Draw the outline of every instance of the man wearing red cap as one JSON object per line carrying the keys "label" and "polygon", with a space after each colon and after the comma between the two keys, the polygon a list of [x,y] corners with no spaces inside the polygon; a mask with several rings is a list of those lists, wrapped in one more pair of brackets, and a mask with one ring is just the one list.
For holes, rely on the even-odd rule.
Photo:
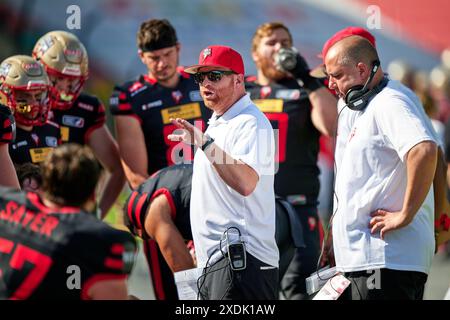
{"label": "man wearing red cap", "polygon": [[[117,138],[121,158],[126,177],[131,188],[135,190],[149,177],[157,171],[163,168],[174,164],[192,160],[193,153],[190,147],[168,140],[167,135],[173,132],[176,128],[170,121],[170,117],[177,117],[184,116],[190,122],[206,130],[206,123],[212,113],[205,107],[199,92],[198,86],[190,75],[184,72],[182,68],[178,66],[181,46],[178,41],[176,31],[167,19],[151,19],[142,23],[137,34],[138,56],[147,69],[147,73],[114,88],[110,102],[110,110],[115,119]],[[144,251],[150,267],[153,286],[164,288],[156,292],[163,292],[156,299],[177,299],[176,290],[171,290],[173,286],[173,276],[154,240],[144,240]]]}
{"label": "man wearing red cap", "polygon": [[407,88],[398,82],[388,79],[381,69],[377,51],[367,35],[355,34],[344,28],[324,44],[323,54],[325,69],[329,78],[329,88],[335,90],[340,98],[338,105],[339,112],[336,157],[335,214],[332,221],[334,251],[337,269],[352,281],[352,285],[345,291],[343,297],[349,299],[422,299],[424,290],[434,251],[434,239],[433,235],[434,213],[433,191],[431,187],[436,170],[437,152],[437,138],[418,98]]}
{"label": "man wearing red cap", "polygon": [[244,65],[241,55],[230,47],[222,46],[209,46],[200,53],[199,64],[188,68],[184,71],[193,74],[200,87],[200,92],[206,106],[214,111],[205,134],[181,118],[174,119],[171,121],[182,130],[169,135],[169,139],[195,145],[198,149],[195,154],[192,183],[191,204],[191,224],[198,266],[204,268],[204,273],[199,279],[199,295],[203,299],[277,299],[279,253],[275,239],[275,198],[273,185],[274,181],[274,136],[270,123],[261,111],[254,105],[245,91],[244,80]]}
{"label": "man wearing red cap", "polygon": [[[284,197],[294,206],[302,224],[306,247],[298,249],[281,284],[281,291],[284,298],[298,300],[307,298],[305,279],[316,270],[320,251],[319,220],[317,209],[319,189],[319,170],[318,166],[319,140],[321,134],[328,136],[334,135],[336,118],[336,99],[319,80],[310,76],[306,61],[292,47],[293,43],[290,31],[284,24],[277,22],[271,22],[260,25],[254,34],[252,44],[252,56],[257,68],[257,76],[246,77],[246,87],[255,103],[271,122],[273,128],[278,130],[278,146],[276,159],[279,165],[279,169],[275,177],[275,191],[277,195]],[[294,63],[286,68],[282,66],[290,60]]]}

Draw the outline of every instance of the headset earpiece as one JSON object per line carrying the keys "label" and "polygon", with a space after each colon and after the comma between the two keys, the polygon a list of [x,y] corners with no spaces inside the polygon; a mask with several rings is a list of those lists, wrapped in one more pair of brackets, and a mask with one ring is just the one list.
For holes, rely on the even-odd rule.
{"label": "headset earpiece", "polygon": [[349,89],[344,98],[345,103],[346,103],[348,108],[355,111],[360,111],[364,110],[368,103],[370,99],[382,89],[372,88],[374,89],[368,89],[368,86],[377,72],[380,65],[380,60],[375,60],[372,65],[372,69],[369,77],[364,85],[358,85],[353,87]]}

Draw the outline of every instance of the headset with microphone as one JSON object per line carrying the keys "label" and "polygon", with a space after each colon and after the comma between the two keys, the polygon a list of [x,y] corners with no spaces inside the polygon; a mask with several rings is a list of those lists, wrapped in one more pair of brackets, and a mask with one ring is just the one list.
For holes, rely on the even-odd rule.
{"label": "headset with microphone", "polygon": [[369,77],[364,85],[358,85],[353,87],[349,89],[344,98],[344,100],[348,108],[355,111],[361,111],[365,109],[371,99],[383,89],[388,83],[388,80],[385,76],[379,84],[371,89],[367,88],[373,79],[380,66],[380,61],[376,59],[373,63],[372,69]]}

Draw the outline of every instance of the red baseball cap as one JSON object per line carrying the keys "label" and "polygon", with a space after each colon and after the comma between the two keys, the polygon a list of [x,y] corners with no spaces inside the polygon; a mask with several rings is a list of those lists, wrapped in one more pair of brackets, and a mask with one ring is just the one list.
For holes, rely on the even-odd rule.
{"label": "red baseball cap", "polygon": [[244,63],[241,55],[236,51],[230,47],[217,45],[212,45],[202,50],[199,56],[199,60],[198,64],[188,67],[183,71],[193,74],[198,72],[201,68],[210,67],[214,68],[218,70],[226,70],[235,72],[237,74],[245,74]]}
{"label": "red baseball cap", "polygon": [[[323,46],[322,52],[319,56],[323,59],[325,59],[326,55],[331,47],[335,44],[341,40],[350,36],[358,36],[362,37],[366,39],[376,48],[376,41],[374,36],[369,32],[365,29],[360,27],[347,27],[347,28],[340,30],[327,40]],[[324,65],[322,64],[317,67],[313,69],[310,73],[313,76],[321,78],[326,76],[323,70]]]}

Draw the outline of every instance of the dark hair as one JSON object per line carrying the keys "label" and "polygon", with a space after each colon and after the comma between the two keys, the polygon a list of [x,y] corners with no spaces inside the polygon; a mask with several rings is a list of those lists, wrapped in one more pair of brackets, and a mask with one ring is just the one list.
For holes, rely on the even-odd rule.
{"label": "dark hair", "polygon": [[39,186],[43,185],[42,184],[42,176],[41,169],[38,165],[31,163],[26,163],[22,164],[15,164],[15,168],[19,183],[22,189],[24,188],[23,183],[24,183],[26,179],[34,179],[38,185]]}
{"label": "dark hair", "polygon": [[152,51],[162,49],[168,47],[174,46],[178,43],[176,32],[173,27],[167,19],[152,19],[142,23],[139,30],[137,34],[137,42],[138,48],[144,52]]}
{"label": "dark hair", "polygon": [[343,44],[345,41],[346,45],[345,48],[342,52],[340,59],[340,64],[345,65],[362,62],[371,67],[374,60],[379,60],[379,57],[377,51],[373,45],[366,39],[362,37],[358,36],[353,36],[342,40]]}
{"label": "dark hair", "polygon": [[81,145],[70,143],[58,147],[52,150],[42,164],[42,176],[43,180],[42,189],[46,198],[59,205],[77,207],[83,205],[94,193],[101,171],[100,165],[89,148]]}

